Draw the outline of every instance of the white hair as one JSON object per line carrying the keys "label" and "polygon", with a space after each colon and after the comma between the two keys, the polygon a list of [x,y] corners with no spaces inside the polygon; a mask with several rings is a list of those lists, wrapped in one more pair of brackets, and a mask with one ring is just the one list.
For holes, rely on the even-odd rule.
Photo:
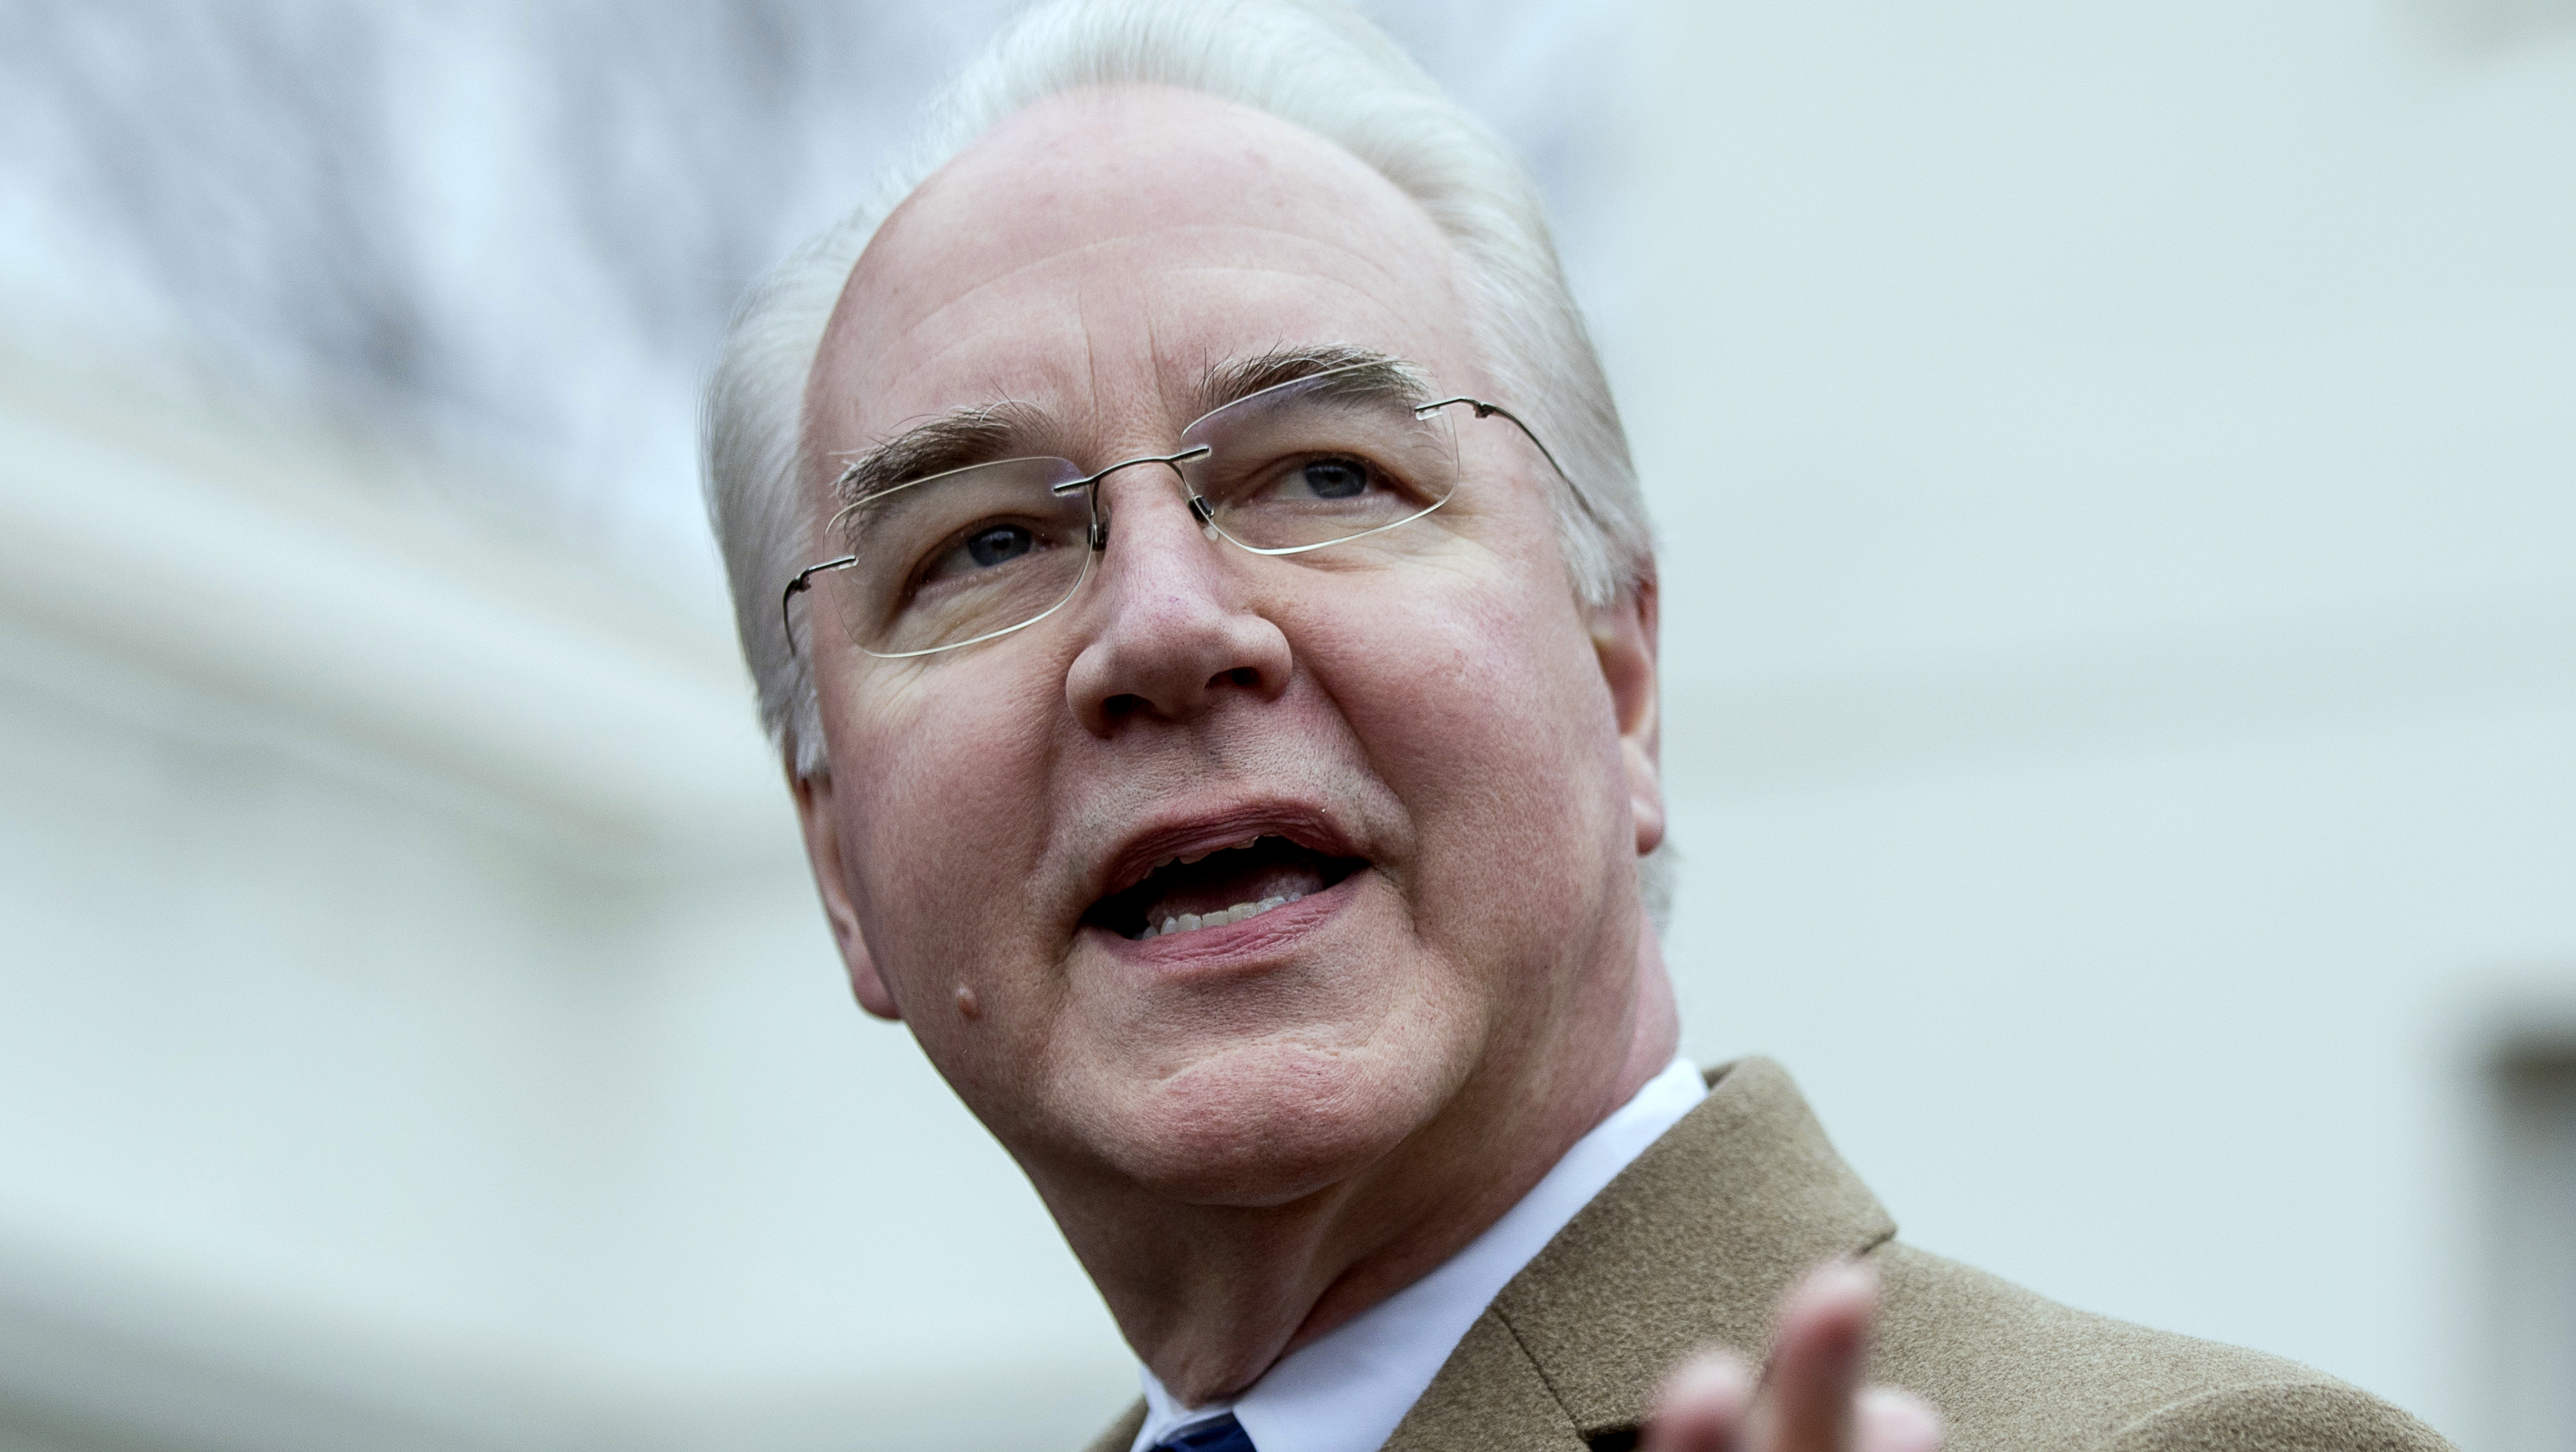
{"label": "white hair", "polygon": [[[1652,532],[1611,391],[1554,250],[1538,189],[1508,148],[1361,15],[1340,0],[1057,0],[1022,15],[933,104],[920,142],[866,203],[795,252],[751,290],[727,334],[706,392],[703,422],[706,502],[730,574],[738,631],[755,680],[762,722],[799,778],[828,770],[812,673],[785,633],[779,593],[795,571],[814,562],[822,470],[808,453],[803,400],[824,333],[853,268],[884,217],[927,177],[1003,119],[1047,96],[1088,87],[1151,83],[1193,89],[1270,114],[1337,144],[1384,176],[1426,211],[1460,255],[1483,364],[1500,397],[1544,439],[1569,478],[1551,484],[1561,549],[1582,602],[1603,606],[1634,588],[1652,569]],[[1669,911],[1668,863],[1650,859],[1642,886],[1658,925]]]}

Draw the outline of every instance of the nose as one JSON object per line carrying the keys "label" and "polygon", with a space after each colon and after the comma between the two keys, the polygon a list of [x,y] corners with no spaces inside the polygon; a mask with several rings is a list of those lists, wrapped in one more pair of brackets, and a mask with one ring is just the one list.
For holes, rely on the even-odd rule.
{"label": "nose", "polygon": [[1242,572],[1223,556],[1224,547],[1204,535],[1169,468],[1139,468],[1103,480],[1103,509],[1113,520],[1108,548],[1095,565],[1090,588],[1097,592],[1084,614],[1092,631],[1066,675],[1068,705],[1087,730],[1104,739],[1139,718],[1178,723],[1197,718],[1232,696],[1274,700],[1286,687],[1292,662],[1287,638],[1277,624],[1251,606]]}

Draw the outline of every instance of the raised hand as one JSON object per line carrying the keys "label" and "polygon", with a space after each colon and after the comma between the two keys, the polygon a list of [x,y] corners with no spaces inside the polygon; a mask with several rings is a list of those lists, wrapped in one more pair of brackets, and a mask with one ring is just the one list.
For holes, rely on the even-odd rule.
{"label": "raised hand", "polygon": [[1844,1261],[1815,1271],[1784,1302],[1767,1373],[1759,1381],[1740,1358],[1722,1349],[1705,1352],[1684,1363],[1667,1382],[1641,1444],[1641,1452],[1938,1452],[1943,1436],[1939,1416],[1921,1398],[1891,1387],[1864,1387],[1860,1384],[1877,1297],[1876,1273],[1864,1264]]}

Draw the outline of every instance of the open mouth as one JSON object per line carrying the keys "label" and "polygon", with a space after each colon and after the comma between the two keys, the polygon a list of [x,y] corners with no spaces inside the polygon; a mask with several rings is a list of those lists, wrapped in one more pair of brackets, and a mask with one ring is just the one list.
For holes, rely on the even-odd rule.
{"label": "open mouth", "polygon": [[1175,857],[1156,867],[1134,886],[1102,899],[1085,915],[1084,922],[1138,941],[1241,922],[1334,886],[1368,865],[1366,859],[1330,857],[1278,836],[1264,836],[1240,846]]}

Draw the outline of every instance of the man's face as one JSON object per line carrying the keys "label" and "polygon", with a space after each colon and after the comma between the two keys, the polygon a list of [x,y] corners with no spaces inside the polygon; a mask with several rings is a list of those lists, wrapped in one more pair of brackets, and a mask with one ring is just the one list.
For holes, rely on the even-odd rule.
{"label": "man's face", "polygon": [[[1651,618],[1579,608],[1557,546],[1538,453],[1506,422],[1456,410],[1462,481],[1448,505],[1389,545],[1260,558],[1200,530],[1170,469],[1129,468],[1101,486],[1115,530],[1079,594],[1031,629],[962,650],[898,661],[863,655],[824,608],[799,621],[815,661],[832,774],[801,797],[821,882],[863,1003],[905,1019],[945,1077],[1048,1192],[1105,1180],[1203,1204],[1277,1205],[1421,1152],[1472,1159],[1475,1138],[1535,1107],[1601,1093],[1631,1047],[1639,970],[1635,856],[1661,833],[1652,777]],[[1022,112],[952,162],[895,212],[852,274],[812,378],[807,417],[822,458],[853,457],[934,416],[1007,400],[1040,423],[1011,452],[1063,455],[1087,468],[1176,449],[1212,370],[1288,348],[1357,348],[1412,362],[1443,392],[1495,397],[1479,365],[1455,253],[1421,209],[1350,155],[1285,123],[1190,92],[1127,88],[1064,95]],[[1135,926],[1285,898],[1250,919],[1137,938]]]}

